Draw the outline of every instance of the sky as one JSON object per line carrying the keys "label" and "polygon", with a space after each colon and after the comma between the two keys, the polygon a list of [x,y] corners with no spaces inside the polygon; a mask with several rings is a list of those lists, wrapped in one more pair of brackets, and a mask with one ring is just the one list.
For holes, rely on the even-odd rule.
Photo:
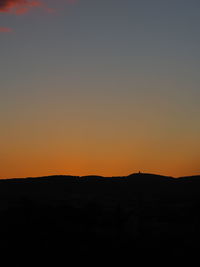
{"label": "sky", "polygon": [[196,0],[48,0],[0,0],[0,174],[0,178],[30,177],[59,174],[120,176],[140,171],[175,176],[199,175],[200,171],[200,77],[199,73],[200,65],[200,2]]}

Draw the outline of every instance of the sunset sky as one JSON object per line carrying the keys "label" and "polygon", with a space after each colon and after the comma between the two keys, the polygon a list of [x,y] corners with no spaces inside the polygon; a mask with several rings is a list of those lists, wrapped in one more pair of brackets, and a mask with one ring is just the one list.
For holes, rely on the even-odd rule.
{"label": "sunset sky", "polygon": [[77,175],[96,174],[109,176],[124,175],[139,171],[175,176],[196,175],[200,173],[200,30],[200,0],[45,0],[0,0],[0,172],[0,178],[39,176],[58,174],[68,174]]}

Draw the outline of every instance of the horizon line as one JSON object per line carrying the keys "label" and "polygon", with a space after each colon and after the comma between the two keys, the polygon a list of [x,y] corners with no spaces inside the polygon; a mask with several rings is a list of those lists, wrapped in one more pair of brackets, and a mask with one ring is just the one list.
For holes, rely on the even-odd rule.
{"label": "horizon line", "polygon": [[56,174],[48,175],[34,176],[16,177],[5,177],[7,178],[0,177],[0,180],[15,180],[32,179],[44,178],[53,177],[74,177],[79,178],[92,177],[109,178],[125,178],[134,175],[151,175],[158,176],[175,179],[185,178],[192,177],[200,176],[200,173],[196,175],[192,175],[180,176],[176,177],[162,174],[159,174],[147,172],[142,172],[141,171],[137,172],[131,173],[127,175],[123,175],[107,176],[96,174],[79,175],[63,174]]}

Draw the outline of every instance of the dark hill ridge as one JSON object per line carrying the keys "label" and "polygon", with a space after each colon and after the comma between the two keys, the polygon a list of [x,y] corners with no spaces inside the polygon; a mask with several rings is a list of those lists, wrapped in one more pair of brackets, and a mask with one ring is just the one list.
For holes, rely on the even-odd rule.
{"label": "dark hill ridge", "polygon": [[67,257],[71,255],[98,255],[104,248],[103,258],[109,250],[109,255],[120,255],[126,259],[145,255],[149,257],[156,254],[163,255],[170,249],[170,255],[180,253],[181,256],[184,250],[190,255],[198,252],[198,242],[200,238],[200,176],[175,178],[151,174],[136,173],[125,177],[77,176],[55,176],[35,178],[0,180],[0,250],[3,254],[6,250],[18,253],[22,251],[28,255],[37,248],[37,251],[42,251],[43,255],[57,255],[61,253]]}
{"label": "dark hill ridge", "polygon": [[70,196],[75,195],[80,198],[82,197],[93,198],[113,197],[113,200],[120,202],[129,199],[134,199],[138,197],[145,199],[148,203],[149,198],[154,199],[160,198],[160,200],[166,200],[170,201],[175,198],[177,199],[198,198],[200,190],[200,176],[185,177],[177,179],[170,177],[160,175],[136,173],[137,174],[132,174],[126,177],[113,177],[91,176],[86,176],[82,177],[76,176],[54,176],[35,178],[16,179],[0,180],[0,200],[5,200],[0,202],[0,209],[5,204],[11,203],[13,199],[17,199],[25,197],[36,199],[41,199],[52,202],[52,201],[61,200],[65,201]]}

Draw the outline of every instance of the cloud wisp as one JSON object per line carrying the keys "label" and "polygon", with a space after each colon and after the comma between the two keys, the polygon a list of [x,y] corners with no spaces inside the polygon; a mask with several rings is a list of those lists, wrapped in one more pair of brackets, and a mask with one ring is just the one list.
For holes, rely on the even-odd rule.
{"label": "cloud wisp", "polygon": [[[11,14],[20,15],[28,13],[31,10],[35,8],[40,8],[48,12],[49,13],[51,13],[56,10],[53,8],[49,8],[47,4],[43,1],[39,0],[0,0],[0,13],[7,13]],[[69,4],[73,4],[77,3],[77,0],[65,0],[65,3]]]}
{"label": "cloud wisp", "polygon": [[[45,0],[0,0],[0,14],[4,15],[8,14],[15,15],[23,15],[29,13],[31,10],[36,9],[41,9],[47,13],[52,14],[54,14],[56,11],[57,10],[53,7],[49,7],[47,3],[45,3]],[[0,33],[9,33],[13,31],[11,28],[5,27],[0,27]],[[60,1],[61,4],[72,4],[70,5],[76,4],[78,0],[63,0],[65,1]]]}
{"label": "cloud wisp", "polygon": [[0,33],[9,33],[13,32],[13,29],[8,27],[0,27]]}
{"label": "cloud wisp", "polygon": [[12,14],[21,15],[29,12],[31,9],[36,8],[45,8],[45,4],[39,0],[0,0],[0,12],[3,13],[8,13]]}

